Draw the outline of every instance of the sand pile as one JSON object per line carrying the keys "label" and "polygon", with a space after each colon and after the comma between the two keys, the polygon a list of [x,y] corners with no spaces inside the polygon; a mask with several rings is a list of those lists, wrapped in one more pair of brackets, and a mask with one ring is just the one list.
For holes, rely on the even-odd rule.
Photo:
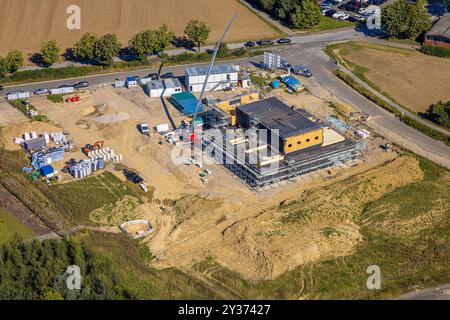
{"label": "sand pile", "polygon": [[94,121],[98,123],[107,124],[115,123],[129,120],[130,118],[129,114],[125,112],[118,111],[115,104],[111,102],[100,104],[96,106],[86,109],[83,113],[84,116],[89,116],[93,117]]}

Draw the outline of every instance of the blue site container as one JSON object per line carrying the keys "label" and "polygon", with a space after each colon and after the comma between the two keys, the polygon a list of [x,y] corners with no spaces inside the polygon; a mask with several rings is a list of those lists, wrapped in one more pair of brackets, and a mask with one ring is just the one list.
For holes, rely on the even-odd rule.
{"label": "blue site container", "polygon": [[40,172],[42,176],[47,177],[52,176],[54,173],[54,168],[50,165],[45,166],[40,168]]}

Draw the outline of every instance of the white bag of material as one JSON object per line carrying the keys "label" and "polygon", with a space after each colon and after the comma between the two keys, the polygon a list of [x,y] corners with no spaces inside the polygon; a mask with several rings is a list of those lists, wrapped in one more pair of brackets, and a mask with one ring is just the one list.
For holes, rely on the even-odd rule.
{"label": "white bag of material", "polygon": [[31,132],[31,139],[36,139],[37,137],[37,133],[35,132]]}

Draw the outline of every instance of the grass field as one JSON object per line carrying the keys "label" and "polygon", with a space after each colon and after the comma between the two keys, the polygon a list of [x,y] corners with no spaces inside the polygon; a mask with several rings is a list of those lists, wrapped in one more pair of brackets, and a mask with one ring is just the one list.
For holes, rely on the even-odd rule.
{"label": "grass field", "polygon": [[17,237],[20,239],[24,239],[31,238],[34,234],[27,228],[15,217],[1,208],[0,209],[0,245],[4,243],[12,240]]}
{"label": "grass field", "polygon": [[[284,299],[314,298],[319,299],[368,299],[393,298],[411,290],[450,282],[450,271],[447,266],[450,262],[450,192],[450,172],[420,158],[420,166],[424,174],[424,180],[406,185],[386,194],[377,200],[364,205],[362,212],[356,215],[356,220],[361,230],[364,240],[356,249],[353,254],[316,263],[305,264],[283,274],[276,279],[254,283],[244,280],[238,273],[225,269],[216,263],[214,259],[207,259],[195,265],[195,270],[245,298]],[[380,265],[382,279],[381,290],[368,290],[366,286],[368,275],[366,271],[369,265]],[[291,203],[290,211],[302,210],[304,202]],[[323,232],[330,235],[338,231],[328,228]],[[344,183],[354,183],[351,178]]]}
{"label": "grass field", "polygon": [[77,221],[85,223],[90,223],[89,216],[92,211],[103,208],[106,211],[111,212],[114,208],[115,203],[121,200],[126,196],[139,201],[139,190],[130,184],[121,182],[116,176],[109,172],[104,172],[102,174],[66,184],[61,184],[50,187],[51,189],[60,200],[65,203],[67,210],[73,217]]}
{"label": "grass field", "polygon": [[99,34],[116,33],[124,46],[134,34],[149,28],[156,28],[166,23],[179,36],[183,35],[184,28],[188,21],[192,19],[204,20],[210,25],[212,30],[209,42],[217,41],[233,15],[238,12],[238,18],[227,36],[226,41],[233,41],[275,37],[278,33],[272,27],[236,0],[224,0],[220,1],[200,0],[185,1],[181,0],[136,0],[132,1],[120,0],[80,0],[75,2],[81,8],[81,30],[68,30],[66,26],[67,15],[66,11],[68,6],[75,3],[69,0],[37,1],[33,0],[0,0],[0,6],[5,14],[0,21],[0,56],[14,48],[22,50],[27,53],[35,53],[39,51],[42,42],[51,39],[57,40],[63,50],[71,46],[86,32],[95,32]]}
{"label": "grass field", "polygon": [[433,104],[440,100],[445,101],[450,100],[450,92],[449,88],[450,78],[450,60],[442,58],[425,55],[417,51],[391,47],[362,42],[348,42],[329,46],[327,50],[340,59],[360,78],[389,98],[414,112],[424,112]]}

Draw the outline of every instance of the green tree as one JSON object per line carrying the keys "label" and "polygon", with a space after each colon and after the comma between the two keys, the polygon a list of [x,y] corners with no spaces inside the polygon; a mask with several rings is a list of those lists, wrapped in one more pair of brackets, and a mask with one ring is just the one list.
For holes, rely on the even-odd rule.
{"label": "green tree", "polygon": [[311,27],[318,24],[321,18],[321,11],[319,6],[316,1],[312,0],[302,0],[298,6],[297,4],[295,11],[291,14],[290,18],[293,28],[303,29]]}
{"label": "green tree", "polygon": [[0,78],[4,78],[6,76],[7,72],[7,66],[5,62],[5,59],[1,57],[0,58]]}
{"label": "green tree", "polygon": [[96,42],[98,41],[98,36],[94,33],[89,33],[89,32],[84,34],[80,40],[75,44],[73,51],[74,56],[78,59],[83,60],[93,60],[95,57],[95,53],[94,51]]}
{"label": "green tree", "polygon": [[277,0],[260,0],[259,3],[264,9],[265,10],[272,13],[274,12],[276,5]]}
{"label": "green tree", "polygon": [[386,29],[390,37],[399,38],[415,39],[423,32],[430,28],[431,24],[431,17],[427,12],[421,1],[413,4],[409,4],[404,0],[400,0],[388,6],[382,11],[382,23]]}
{"label": "green tree", "polygon": [[116,35],[112,34],[106,34],[101,37],[96,42],[94,48],[94,59],[99,63],[106,65],[111,65],[113,62],[113,58],[118,55],[119,51],[120,51],[121,45],[118,41]]}
{"label": "green tree", "polygon": [[145,58],[147,55],[156,54],[162,53],[174,38],[174,34],[165,24],[159,28],[155,30],[147,30],[143,32],[137,34],[130,40],[129,45],[132,50],[136,53],[141,60]]}
{"label": "green tree", "polygon": [[211,31],[210,27],[204,22],[197,20],[192,20],[190,21],[189,21],[184,30],[184,32],[188,39],[194,42],[197,46],[199,51],[200,51],[201,45],[206,43],[209,37],[209,35]]}
{"label": "green tree", "polygon": [[275,11],[278,18],[285,21],[288,21],[292,12],[295,11],[297,4],[298,6],[298,1],[296,0],[278,0],[277,3],[277,8]]}
{"label": "green tree", "polygon": [[217,57],[222,58],[227,57],[229,55],[230,51],[226,43],[222,42],[219,46],[217,54]]}
{"label": "green tree", "polygon": [[434,122],[444,127],[449,128],[450,128],[450,100],[445,103],[441,101],[439,101],[428,109],[426,116],[428,118]]}
{"label": "green tree", "polygon": [[40,55],[44,63],[45,63],[50,66],[57,62],[59,60],[60,52],[60,48],[55,40],[50,40],[49,42],[43,43],[41,48]]}
{"label": "green tree", "polygon": [[4,59],[7,70],[7,72],[12,73],[16,72],[23,64],[23,57],[22,52],[21,52],[17,50],[11,50]]}

